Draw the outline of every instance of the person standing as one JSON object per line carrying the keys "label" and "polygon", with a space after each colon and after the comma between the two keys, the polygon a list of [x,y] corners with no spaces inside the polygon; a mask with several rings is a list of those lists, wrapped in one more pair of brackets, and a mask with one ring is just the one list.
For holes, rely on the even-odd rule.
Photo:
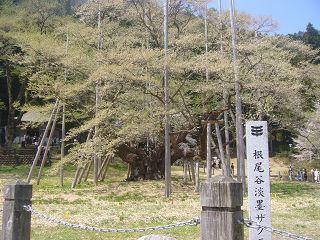
{"label": "person standing", "polygon": [[24,134],[22,138],[21,146],[22,148],[26,148],[26,137],[27,139],[26,134]]}
{"label": "person standing", "polygon": [[307,181],[308,177],[307,175],[307,171],[308,170],[304,169],[303,174],[303,180],[306,181]]}
{"label": "person standing", "polygon": [[318,169],[315,169],[314,174],[314,179],[316,183],[319,183],[320,179],[319,180],[320,175],[319,177],[319,173]]}
{"label": "person standing", "polygon": [[311,171],[311,181],[314,182],[315,182],[315,168],[312,168]]}
{"label": "person standing", "polygon": [[231,163],[231,171],[233,177],[234,175],[234,170],[235,168],[233,163]]}
{"label": "person standing", "polygon": [[291,164],[290,163],[289,170],[289,180],[292,181],[293,177],[293,169]]}

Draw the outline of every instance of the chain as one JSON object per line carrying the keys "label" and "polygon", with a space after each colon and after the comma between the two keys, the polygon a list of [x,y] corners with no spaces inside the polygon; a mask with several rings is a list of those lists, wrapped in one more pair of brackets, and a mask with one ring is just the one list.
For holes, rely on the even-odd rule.
{"label": "chain", "polygon": [[261,228],[272,233],[273,233],[289,238],[299,240],[312,240],[311,238],[297,235],[297,234],[292,233],[282,230],[271,227],[261,225],[258,223],[249,219],[243,219],[241,222],[246,226],[249,228],[253,228],[256,229]]}
{"label": "chain", "polygon": [[23,206],[25,210],[29,212],[33,215],[41,219],[57,224],[65,226],[70,228],[74,228],[84,230],[99,232],[115,232],[119,233],[130,232],[140,232],[153,231],[170,229],[172,228],[186,226],[194,226],[199,225],[200,221],[199,217],[196,217],[190,220],[173,224],[152,227],[140,228],[126,228],[122,229],[110,228],[102,228],[79,224],[70,223],[66,221],[58,219],[54,217],[49,216],[32,209],[31,205],[26,205],[28,206]]}

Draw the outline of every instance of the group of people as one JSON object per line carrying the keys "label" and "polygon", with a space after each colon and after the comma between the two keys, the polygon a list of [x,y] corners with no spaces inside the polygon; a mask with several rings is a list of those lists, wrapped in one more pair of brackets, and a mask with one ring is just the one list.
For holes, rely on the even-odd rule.
{"label": "group of people", "polygon": [[297,181],[306,181],[308,180],[308,176],[307,171],[306,169],[300,169],[298,170],[296,175],[295,176],[294,171],[292,165],[290,165],[289,168],[289,180],[293,180],[293,179]]}
{"label": "group of people", "polygon": [[[21,147],[24,148],[26,148],[27,145],[33,145],[35,148],[37,150],[41,140],[41,137],[39,137],[35,135],[32,137],[26,134],[22,137],[21,143]],[[51,144],[54,145],[58,145],[60,141],[61,140],[57,137],[56,137],[52,139]],[[45,138],[44,141],[44,146],[46,146],[48,142],[48,138]]]}
{"label": "group of people", "polygon": [[[306,168],[298,170],[296,176],[295,174],[292,166],[290,164],[289,171],[289,178],[290,180],[303,181],[308,181],[308,173]],[[317,169],[313,169],[315,168],[311,169],[311,179],[309,179],[309,180],[313,181],[317,183],[320,183],[320,171]]]}

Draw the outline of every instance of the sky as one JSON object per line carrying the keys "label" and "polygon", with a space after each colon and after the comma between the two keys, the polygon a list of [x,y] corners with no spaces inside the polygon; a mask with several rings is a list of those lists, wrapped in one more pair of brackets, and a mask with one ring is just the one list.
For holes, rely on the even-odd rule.
{"label": "sky", "polygon": [[[278,28],[275,33],[287,34],[290,33],[294,33],[299,31],[303,31],[306,29],[306,25],[310,22],[318,29],[320,29],[320,0],[234,0],[236,9],[242,11],[249,13],[254,16],[270,16],[278,22]],[[230,0],[221,0],[224,9],[228,10]],[[213,7],[217,8],[218,4],[218,0],[212,0],[209,7]]]}

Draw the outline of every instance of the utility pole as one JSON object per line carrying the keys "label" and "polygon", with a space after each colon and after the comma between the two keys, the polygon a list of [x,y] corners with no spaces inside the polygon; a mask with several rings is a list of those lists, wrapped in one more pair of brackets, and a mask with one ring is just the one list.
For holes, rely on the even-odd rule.
{"label": "utility pole", "polygon": [[230,0],[230,20],[231,24],[232,42],[232,53],[234,73],[235,82],[236,102],[236,131],[237,153],[237,180],[243,183],[243,191],[246,192],[245,185],[245,160],[244,162],[245,155],[244,142],[243,138],[244,134],[242,116],[242,110],[241,89],[239,77],[239,71],[237,55],[237,47],[236,30],[235,15],[235,11],[234,0]]}
{"label": "utility pole", "polygon": [[165,0],[164,3],[164,106],[165,114],[164,118],[165,132],[165,196],[168,197],[171,195],[171,159],[170,138],[170,130],[169,107],[169,95],[168,62],[168,26],[169,4],[169,0]]}

